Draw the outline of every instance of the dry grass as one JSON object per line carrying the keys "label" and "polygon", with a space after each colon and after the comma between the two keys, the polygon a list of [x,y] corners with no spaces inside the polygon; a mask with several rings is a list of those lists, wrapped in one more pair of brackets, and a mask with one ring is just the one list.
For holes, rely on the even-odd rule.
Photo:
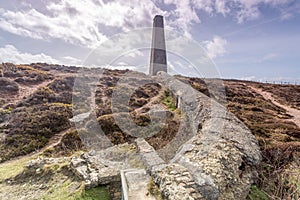
{"label": "dry grass", "polygon": [[[293,123],[287,120],[292,117],[283,109],[268,101],[255,91],[251,89],[252,86],[260,88],[273,94],[280,103],[299,109],[300,105],[300,86],[285,86],[239,81],[224,81],[227,99],[227,108],[248,126],[259,142],[263,156],[263,163],[258,167],[259,176],[256,182],[258,188],[252,187],[257,193],[263,192],[271,199],[299,199],[299,177],[300,129]],[[14,138],[7,138],[12,144],[11,148],[0,146],[2,156],[11,150],[18,149],[18,154],[11,154],[9,158],[28,153],[44,146],[51,137],[68,126],[66,122],[70,114],[72,94],[70,92],[75,78],[69,77],[55,79],[50,85],[37,91],[29,98],[22,102],[28,108],[19,108],[19,114],[12,109],[11,115],[17,115],[24,118],[22,122],[15,120],[11,129],[19,133],[25,128],[28,134],[15,134]],[[115,122],[112,115],[110,98],[114,88],[121,75],[128,71],[113,70],[107,70],[98,84],[96,95],[96,112],[100,125],[112,142],[116,144],[133,141],[134,138],[122,132]],[[139,125],[146,126],[149,122],[147,113],[151,102],[163,88],[156,84],[149,84],[138,88],[129,101],[129,109],[135,122]],[[171,96],[167,96],[159,102],[170,109],[167,124],[160,132],[151,138],[147,138],[148,142],[158,149],[168,143],[177,131],[180,117],[174,106]],[[61,144],[45,153],[56,156],[65,151],[71,153],[76,149],[81,149],[80,140],[74,132],[65,136]],[[44,72],[43,68],[54,72],[58,66],[42,64],[37,64],[30,66],[18,66],[19,70],[31,76],[36,76],[38,81],[44,81],[45,75],[49,72]],[[22,171],[26,159],[17,162],[11,161],[0,165],[0,180],[14,176]],[[56,116],[54,113],[42,107],[60,107],[54,112],[65,115],[67,112],[68,116],[63,116],[64,123],[58,123],[58,130],[52,130],[49,124],[40,124],[40,116],[48,120],[48,116]],[[201,92],[209,96],[210,94],[203,80],[196,78],[178,77],[182,80]],[[12,187],[3,182],[1,191],[12,191]],[[49,197],[55,197],[55,191],[61,191],[54,187],[52,194],[48,193]],[[40,139],[29,141],[31,136],[38,137],[44,136]],[[24,146],[14,143],[16,139],[23,142]],[[133,114],[136,109],[142,110],[137,114]],[[68,69],[59,67],[67,74]],[[31,117],[25,113],[34,113]],[[13,78],[19,74],[11,74]],[[1,101],[1,105],[8,102]],[[33,145],[26,149],[26,145]]]}
{"label": "dry grass", "polygon": [[7,179],[15,176],[22,172],[24,170],[24,166],[25,166],[27,162],[34,158],[35,157],[26,156],[28,157],[23,157],[16,159],[3,163],[0,164],[0,183]]}
{"label": "dry grass", "polygon": [[[270,84],[256,84],[249,82],[226,81],[225,83],[227,92],[228,106],[229,111],[231,111],[247,125],[258,140],[262,151],[263,161],[258,169],[259,175],[257,182],[258,187],[267,195],[269,199],[299,199],[299,179],[294,179],[294,177],[300,176],[299,171],[292,171],[287,168],[300,158],[300,129],[293,123],[287,120],[293,116],[288,115],[286,111],[280,107],[265,99],[262,96],[251,89],[252,86],[264,88],[270,92],[283,96],[282,89]],[[291,91],[297,92],[293,86],[288,88],[284,86],[285,90],[290,92],[285,93],[285,98],[281,98],[282,103],[286,105],[294,105],[295,101],[286,102],[285,99],[289,99],[293,92]]]}
{"label": "dry grass", "polygon": [[[270,101],[266,99],[251,88],[255,86],[271,93],[278,99],[281,104],[299,108],[300,96],[300,86],[281,86],[277,85],[256,83],[244,81],[226,80],[224,82],[226,93],[228,110],[234,114],[242,121],[243,121],[256,137],[262,150],[263,160],[258,169],[259,176],[256,182],[257,186],[253,187],[252,192],[252,196],[247,197],[250,199],[265,199],[261,196],[271,199],[298,199],[299,197],[300,174],[299,170],[300,156],[300,130],[294,122],[289,121],[292,117],[282,108],[277,106]],[[207,87],[203,81],[193,78],[179,77],[183,80],[199,91],[208,94]],[[294,165],[295,169],[290,168]],[[262,198],[254,197],[257,195]]]}

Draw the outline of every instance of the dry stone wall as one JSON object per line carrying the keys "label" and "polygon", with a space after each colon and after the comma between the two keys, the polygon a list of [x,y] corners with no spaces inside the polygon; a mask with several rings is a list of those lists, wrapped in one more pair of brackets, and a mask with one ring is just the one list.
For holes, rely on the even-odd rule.
{"label": "dry stone wall", "polygon": [[[158,82],[168,87],[173,94],[181,94],[180,107],[182,111],[182,119],[178,133],[170,143],[164,148],[157,151],[143,139],[139,138],[135,141],[137,149],[132,145],[126,144],[112,147],[105,150],[83,155],[79,158],[73,158],[72,163],[73,169],[86,181],[87,185],[94,186],[101,184],[107,184],[119,182],[119,174],[121,169],[138,168],[130,164],[134,160],[135,163],[142,161],[144,165],[140,165],[141,168],[145,168],[159,188],[163,198],[169,200],[186,199],[190,200],[197,199],[216,200],[245,199],[256,174],[255,168],[261,159],[260,151],[257,142],[255,138],[247,127],[224,107],[212,99],[197,91],[165,73],[161,71],[156,78]],[[114,199],[116,199],[119,193],[116,189]],[[134,159],[130,161],[130,157]]]}
{"label": "dry stone wall", "polygon": [[251,184],[256,173],[255,166],[260,162],[261,158],[259,147],[255,138],[247,127],[233,115],[227,112],[226,108],[221,105],[212,99],[200,93],[174,78],[163,72],[159,72],[156,80],[165,85],[175,94],[181,94],[181,108],[185,116],[183,119],[183,126],[189,125],[189,129],[180,127],[178,135],[188,135],[192,137],[183,143],[174,156],[169,162],[163,163],[159,162],[156,166],[144,159],[150,170],[150,173],[154,180],[159,186],[163,196],[166,199],[207,199],[212,200],[245,199],[250,189]]}

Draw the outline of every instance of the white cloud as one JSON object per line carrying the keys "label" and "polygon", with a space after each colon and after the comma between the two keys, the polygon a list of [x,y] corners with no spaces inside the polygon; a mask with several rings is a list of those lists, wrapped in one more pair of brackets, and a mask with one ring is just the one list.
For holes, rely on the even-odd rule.
{"label": "white cloud", "polygon": [[288,3],[292,2],[294,0],[210,0],[214,2],[214,8],[216,13],[220,13],[224,15],[224,16],[229,15],[233,16],[237,21],[239,23],[243,23],[246,21],[254,20],[259,18],[262,14],[260,10],[261,5],[265,5],[279,10],[281,9],[281,6],[288,5]]}
{"label": "white cloud", "polygon": [[293,14],[291,13],[282,13],[280,19],[283,21],[291,19],[293,16]]}
{"label": "white cloud", "polygon": [[78,66],[82,64],[82,60],[69,56],[65,56],[65,57],[60,58],[60,63],[67,65],[73,65]]}
{"label": "white cloud", "polygon": [[175,6],[175,9],[171,10],[171,14],[169,16],[173,19],[172,24],[185,31],[186,35],[189,35],[188,31],[193,23],[200,23],[201,19],[199,15],[199,11],[203,11],[207,13],[212,16],[215,14],[220,13],[225,16],[229,15],[235,17],[238,23],[242,23],[246,21],[258,19],[262,14],[260,11],[260,6],[264,4],[264,5],[272,7],[274,9],[281,9],[281,6],[287,5],[294,0],[209,0],[205,1],[193,0],[184,0],[186,1],[178,0],[164,0],[165,5],[166,4]]}
{"label": "white cloud", "polygon": [[53,58],[50,56],[43,53],[35,54],[28,53],[26,52],[22,52],[12,45],[5,45],[4,47],[0,47],[0,62],[9,62],[17,64],[23,64],[32,63],[43,62],[51,64],[57,64],[72,65],[76,65],[78,66],[82,64],[81,60],[68,56],[57,59]]}
{"label": "white cloud", "polygon": [[283,21],[291,19],[297,15],[299,15],[300,13],[300,2],[297,2],[293,4],[294,5],[286,8],[281,8],[280,10],[281,14],[280,19]]}
{"label": "white cloud", "polygon": [[205,48],[209,57],[213,59],[214,58],[224,55],[226,53],[225,46],[227,44],[227,40],[224,39],[219,36],[215,36],[212,41],[206,41],[204,42]]}
{"label": "white cloud", "polygon": [[141,71],[141,68],[137,68],[136,66],[131,66],[126,64],[124,65],[110,65],[100,66],[103,68],[115,70],[116,69],[126,70],[125,69],[136,71]]}
{"label": "white cloud", "polygon": [[279,56],[278,55],[277,53],[269,53],[265,55],[260,59],[259,58],[258,62],[262,62],[271,60]]}
{"label": "white cloud", "polygon": [[[90,48],[94,48],[114,34],[122,31],[126,31],[141,27],[150,27],[153,16],[160,13],[166,17],[166,26],[183,32],[185,36],[191,37],[191,28],[194,24],[201,23],[201,18],[200,11],[205,12],[212,16],[219,13],[225,16],[230,16],[235,18],[238,23],[242,23],[249,20],[258,19],[262,14],[259,7],[263,4],[279,10],[293,0],[209,0],[205,1],[195,0],[147,0],[143,1],[137,0],[126,1],[122,0],[83,0],[79,1],[67,0],[46,1],[38,0],[36,4],[31,4],[23,0],[15,10],[10,10],[0,9],[0,28],[11,33],[27,37],[46,40],[59,39],[69,43]],[[285,19],[291,17],[286,14],[281,17]],[[162,8],[158,6],[164,4]]]}
{"label": "white cloud", "polygon": [[261,78],[257,78],[254,80],[261,82],[273,83],[278,84],[291,84],[300,85],[300,78],[292,77],[259,77]]}
{"label": "white cloud", "polygon": [[170,26],[177,27],[180,31],[184,32],[185,36],[191,37],[190,33],[189,33],[191,25],[194,23],[201,23],[200,19],[197,14],[196,9],[204,9],[204,5],[203,5],[196,1],[184,0],[186,1],[178,0],[164,0],[164,4],[175,6],[175,9],[170,11],[170,16],[169,14],[170,19],[169,22]]}
{"label": "white cloud", "polygon": [[[292,0],[233,0],[238,8],[241,8],[237,10],[236,16],[238,23],[242,23],[246,21],[258,19],[262,13],[261,13],[259,9],[262,4],[273,7],[273,8],[280,9],[280,6],[287,5],[288,3],[294,1]],[[222,0],[224,1],[226,0]]]}
{"label": "white cloud", "polygon": [[[167,16],[167,23],[170,24],[171,28],[175,28],[180,31],[184,33],[184,35],[190,38],[192,37],[191,32],[191,28],[193,24],[201,23],[201,12],[205,12],[211,16],[213,16],[219,13],[226,17],[229,16],[234,18],[238,24],[243,23],[247,21],[259,19],[263,14],[260,10],[262,5],[268,6],[274,9],[280,10],[294,0],[208,0],[204,1],[196,0],[164,0],[162,1],[174,9],[170,10]],[[288,17],[286,14],[284,17]]]}
{"label": "white cloud", "polygon": [[237,78],[237,79],[249,81],[253,81],[256,80],[256,76],[247,76],[249,77],[245,77]]}
{"label": "white cloud", "polygon": [[259,18],[260,17],[260,13],[258,7],[250,6],[252,7],[245,6],[247,7],[245,7],[239,11],[238,11],[236,16],[238,24],[239,23],[243,23],[245,21],[254,20]]}
{"label": "white cloud", "polygon": [[21,52],[12,45],[5,45],[4,47],[0,48],[0,62],[10,62],[18,64],[31,63],[38,62],[57,63],[58,63],[58,61],[50,56],[46,55],[42,53],[38,54],[34,54],[26,53]]}
{"label": "white cloud", "polygon": [[23,7],[17,11],[3,10],[0,13],[0,28],[9,32],[19,35],[34,38],[47,40],[52,38],[61,39],[69,43],[83,46],[93,48],[97,46],[109,37],[109,32],[117,29],[125,31],[138,27],[151,25],[151,18],[156,14],[163,14],[164,12],[157,8],[154,3],[145,1],[134,0],[130,1],[123,1],[85,0],[81,1],[63,0],[55,2],[48,2],[44,1],[44,12],[37,10],[32,4],[28,7]]}
{"label": "white cloud", "polygon": [[136,49],[134,50],[130,52],[129,52],[127,56],[134,58],[140,56],[144,56],[144,53],[141,51]]}
{"label": "white cloud", "polygon": [[[215,8],[217,13],[220,13],[224,15],[224,16],[231,11],[230,10],[228,7],[227,5],[226,7],[226,1],[220,0],[216,0],[215,3]],[[228,4],[228,1],[227,2]]]}

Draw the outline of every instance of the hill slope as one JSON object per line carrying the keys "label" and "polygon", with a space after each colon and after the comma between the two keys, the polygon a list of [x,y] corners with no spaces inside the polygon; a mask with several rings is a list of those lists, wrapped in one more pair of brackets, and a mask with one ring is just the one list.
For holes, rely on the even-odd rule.
{"label": "hill slope", "polygon": [[[40,151],[45,156],[57,157],[70,155],[75,152],[84,149],[79,137],[69,119],[73,117],[72,110],[72,92],[75,76],[79,68],[45,64],[17,65],[6,63],[0,65],[0,84],[0,134],[1,138],[0,151],[0,162],[12,159],[23,159],[17,157]],[[278,85],[232,80],[224,80],[223,83],[225,87],[227,100],[227,109],[244,122],[256,137],[259,142],[264,160],[258,170],[259,174],[255,183],[270,199],[296,197],[300,195],[300,174],[299,170],[300,160],[300,130],[299,126],[300,96],[300,86],[288,85]],[[178,128],[178,122],[181,114],[179,109],[176,109],[175,102],[172,95],[168,93],[168,89],[156,84],[147,84],[138,88],[131,98],[129,104],[131,116],[137,124],[144,126],[150,122],[150,118],[146,113],[152,105],[159,103],[169,110],[166,127],[161,130],[157,135],[146,139],[154,148],[159,149],[165,145],[171,140]],[[121,130],[114,121],[111,109],[111,98],[112,92],[118,81],[127,71],[115,70],[106,70],[103,77],[97,84],[95,100],[96,104],[94,108],[100,125],[112,143],[117,144],[128,142],[133,142],[134,138]],[[214,98],[209,92],[204,80],[197,78],[179,77],[178,78],[205,94]],[[255,186],[252,193],[257,194]]]}

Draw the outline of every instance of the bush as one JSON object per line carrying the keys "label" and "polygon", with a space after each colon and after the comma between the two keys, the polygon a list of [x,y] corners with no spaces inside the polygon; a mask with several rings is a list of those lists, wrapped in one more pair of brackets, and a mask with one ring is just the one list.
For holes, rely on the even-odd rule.
{"label": "bush", "polygon": [[43,105],[39,105],[27,108],[26,107],[22,107],[15,110],[11,113],[11,118],[8,123],[6,132],[7,132],[4,142],[1,146],[0,150],[0,154],[2,158],[2,161],[18,156],[27,154],[41,148],[45,146],[51,137],[60,132],[70,127],[68,119],[72,116],[71,108],[67,106],[64,106],[52,104],[47,104]]}
{"label": "bush", "polygon": [[61,142],[57,145],[50,149],[47,149],[44,153],[44,155],[49,156],[68,156],[75,152],[79,150],[83,150],[84,148],[84,147],[79,136],[77,131],[76,130],[72,130],[70,131],[69,131],[62,137]]}
{"label": "bush", "polygon": [[174,99],[169,90],[166,90],[165,93],[165,95],[162,101],[162,102],[169,110],[174,111],[177,109],[175,100]]}

